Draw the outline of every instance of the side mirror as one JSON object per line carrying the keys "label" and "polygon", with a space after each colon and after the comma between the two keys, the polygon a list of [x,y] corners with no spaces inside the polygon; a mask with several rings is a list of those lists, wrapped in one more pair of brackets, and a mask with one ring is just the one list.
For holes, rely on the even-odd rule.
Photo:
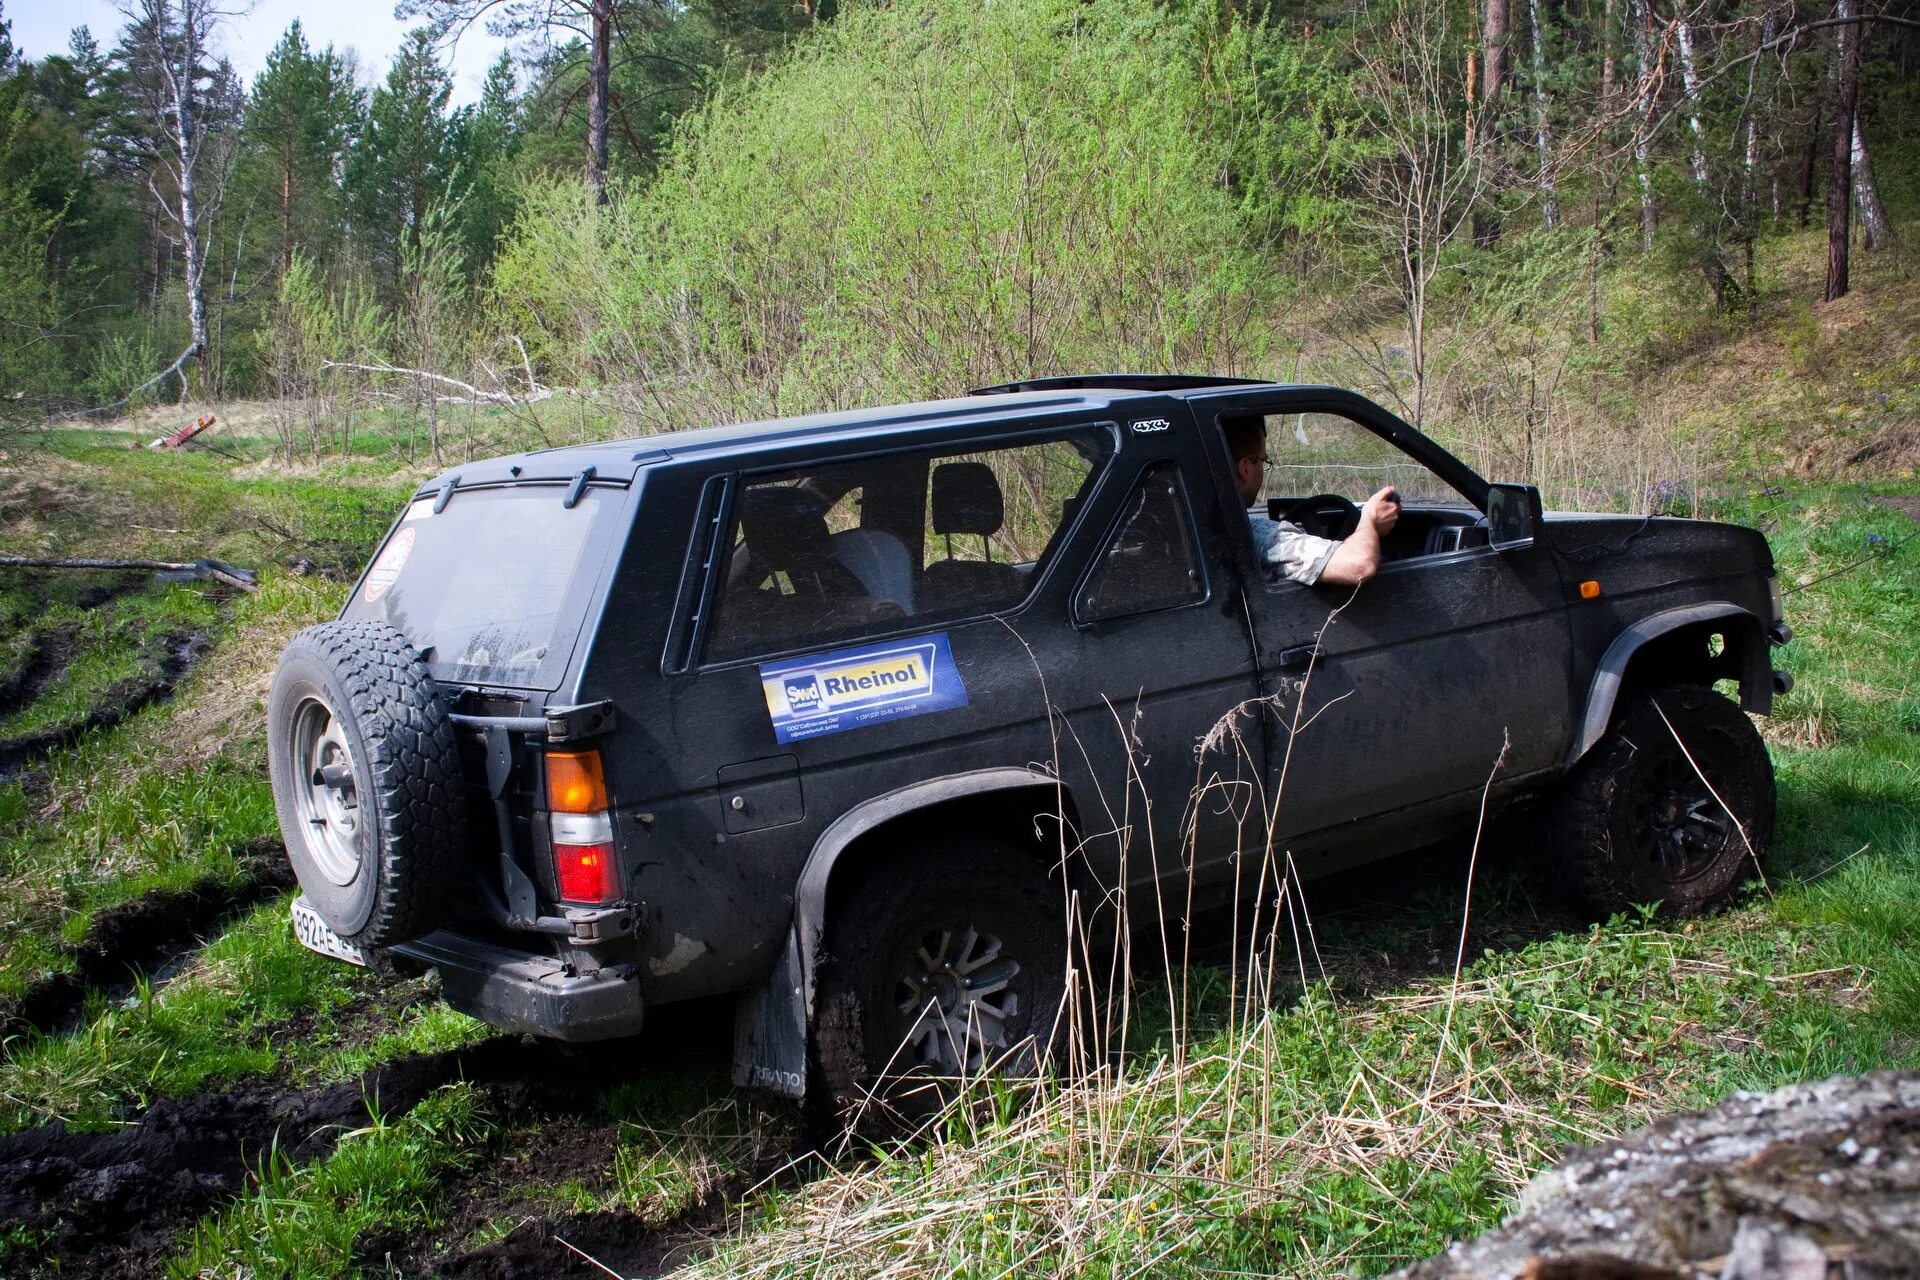
{"label": "side mirror", "polygon": [[1512,550],[1530,546],[1534,541],[1537,528],[1543,518],[1542,500],[1538,489],[1533,486],[1518,484],[1493,484],[1488,487],[1486,512],[1490,544],[1497,550]]}

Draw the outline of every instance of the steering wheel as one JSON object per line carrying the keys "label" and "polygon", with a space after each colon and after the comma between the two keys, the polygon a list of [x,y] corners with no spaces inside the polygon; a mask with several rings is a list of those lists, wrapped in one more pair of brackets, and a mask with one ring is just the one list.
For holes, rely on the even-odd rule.
{"label": "steering wheel", "polygon": [[1318,536],[1334,539],[1344,539],[1357,529],[1361,519],[1360,508],[1344,496],[1332,493],[1320,493],[1297,500],[1283,510],[1279,518]]}

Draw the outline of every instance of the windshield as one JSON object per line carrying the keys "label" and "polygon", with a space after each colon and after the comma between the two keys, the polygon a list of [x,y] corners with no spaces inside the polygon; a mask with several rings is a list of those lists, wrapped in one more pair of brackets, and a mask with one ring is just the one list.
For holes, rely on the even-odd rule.
{"label": "windshield", "polygon": [[460,492],[437,514],[432,497],[414,501],[373,562],[343,615],[346,619],[384,621],[401,631],[425,655],[436,679],[550,689],[556,686],[578,624],[564,607],[597,518],[608,502],[604,492],[589,488],[569,510],[556,486]]}

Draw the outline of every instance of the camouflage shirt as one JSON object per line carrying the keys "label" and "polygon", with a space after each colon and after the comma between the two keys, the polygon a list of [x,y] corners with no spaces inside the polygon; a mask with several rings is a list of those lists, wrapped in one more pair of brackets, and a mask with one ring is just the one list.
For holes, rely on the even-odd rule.
{"label": "camouflage shirt", "polygon": [[1309,534],[1290,523],[1275,521],[1264,515],[1250,515],[1250,524],[1257,551],[1264,565],[1291,580],[1310,585],[1317,582],[1340,542]]}

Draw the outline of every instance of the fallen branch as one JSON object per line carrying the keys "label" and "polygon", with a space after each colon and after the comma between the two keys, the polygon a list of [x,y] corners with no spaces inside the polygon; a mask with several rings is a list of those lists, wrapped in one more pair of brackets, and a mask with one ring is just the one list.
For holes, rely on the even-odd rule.
{"label": "fallen branch", "polygon": [[166,581],[183,581],[197,579],[211,579],[248,592],[258,591],[257,580],[253,571],[234,567],[218,560],[204,559],[194,562],[174,562],[138,559],[112,559],[0,555],[0,566],[31,568],[87,570],[151,570]]}
{"label": "fallen branch", "polygon": [[[457,388],[466,393],[467,402],[503,403],[512,404],[521,400],[509,392],[486,392],[474,385],[445,375],[423,370],[393,366],[331,361],[322,361],[322,369],[341,369],[366,373],[400,375],[429,380]],[[548,388],[532,383],[532,389],[523,401],[528,403],[549,398],[554,393]],[[451,397],[439,397],[444,403]]]}
{"label": "fallen branch", "polygon": [[188,384],[184,368],[187,362],[200,353],[199,345],[195,343],[189,345],[171,364],[153,377],[131,390],[119,399],[108,404],[71,412],[65,416],[69,419],[116,411],[125,406],[135,397],[171,377],[177,376],[181,384],[181,403],[187,400]]}

